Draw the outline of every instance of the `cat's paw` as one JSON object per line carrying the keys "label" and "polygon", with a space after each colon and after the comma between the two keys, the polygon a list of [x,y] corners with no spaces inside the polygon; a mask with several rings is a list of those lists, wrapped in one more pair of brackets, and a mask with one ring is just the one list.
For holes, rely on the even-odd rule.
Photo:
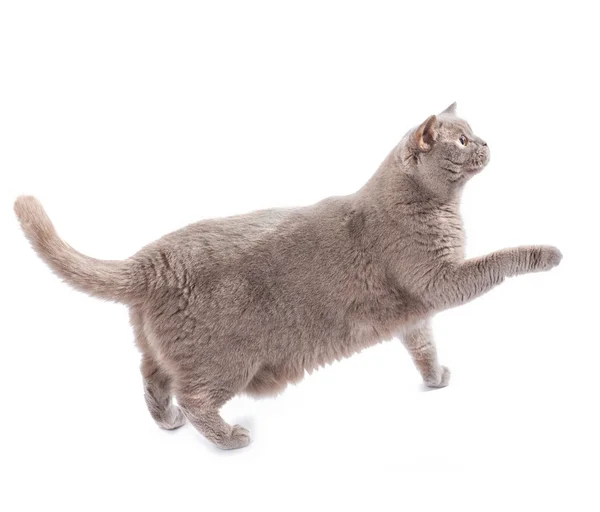
{"label": "cat's paw", "polygon": [[239,425],[234,425],[231,433],[229,437],[222,440],[218,443],[219,447],[226,450],[242,448],[247,446],[251,440],[249,431],[243,427]]}
{"label": "cat's paw", "polygon": [[184,425],[188,421],[180,408],[172,405],[169,410],[165,417],[158,421],[160,427],[166,430],[173,430],[178,428]]}
{"label": "cat's paw", "polygon": [[538,252],[539,250],[537,261],[536,269],[540,271],[546,271],[558,266],[561,261],[563,256],[561,252],[558,248],[551,246],[541,246],[536,248]]}
{"label": "cat's paw", "polygon": [[425,379],[425,383],[428,387],[433,388],[440,388],[445,387],[449,384],[451,373],[449,369],[445,366],[441,366],[435,374],[430,376]]}

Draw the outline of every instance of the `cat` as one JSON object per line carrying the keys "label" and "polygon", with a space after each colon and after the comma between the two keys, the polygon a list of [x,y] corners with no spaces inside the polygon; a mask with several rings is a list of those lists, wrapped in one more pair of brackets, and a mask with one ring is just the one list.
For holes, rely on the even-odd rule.
{"label": "cat", "polygon": [[38,200],[24,195],[15,201],[15,211],[32,246],[53,271],[73,287],[94,296],[128,305],[136,343],[142,353],[141,365],[147,406],[154,420],[165,429],[176,429],[189,420],[205,437],[224,450],[245,447],[250,441],[248,429],[224,422],[218,410],[236,394],[275,395],[320,365],[345,357],[384,340],[399,337],[410,354],[426,385],[435,388],[448,386],[451,371],[439,364],[429,319],[436,313],[468,302],[495,287],[508,277],[551,269],[561,262],[561,252],[553,246],[526,246],[502,250],[480,257],[465,260],[463,228],[458,206],[464,185],[488,164],[489,148],[456,113],[455,103],[438,115],[433,115],[404,136],[365,185],[353,195],[328,198],[308,207],[264,210],[232,217],[200,221],[160,238],[124,261],[103,261],[84,256],[61,240]]}

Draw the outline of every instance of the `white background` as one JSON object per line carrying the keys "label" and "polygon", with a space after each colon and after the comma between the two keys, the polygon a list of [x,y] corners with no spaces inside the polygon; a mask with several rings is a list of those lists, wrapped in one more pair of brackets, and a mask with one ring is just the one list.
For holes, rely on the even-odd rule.
{"label": "white background", "polygon": [[[340,2],[21,2],[0,3],[0,210],[2,287],[0,509],[5,510],[296,510],[598,510],[599,419],[598,252],[598,31],[590,2]],[[234,399],[222,411],[226,419],[249,427],[254,440],[246,450],[219,452],[189,426],[169,434],[156,427],[146,410],[126,308],[77,294],[51,274],[26,244],[11,210],[15,196],[24,193],[39,196],[63,237],[82,252],[101,258],[124,258],[161,235],[196,220],[274,206],[302,205],[357,190],[408,129],[457,100],[458,111],[491,146],[492,162],[465,190],[463,208],[470,256],[518,244],[549,243],[565,253],[561,266],[552,272],[513,279],[474,303],[439,315],[434,322],[441,360],[454,372],[449,388],[427,392],[399,341],[383,344],[319,371],[273,400]]]}

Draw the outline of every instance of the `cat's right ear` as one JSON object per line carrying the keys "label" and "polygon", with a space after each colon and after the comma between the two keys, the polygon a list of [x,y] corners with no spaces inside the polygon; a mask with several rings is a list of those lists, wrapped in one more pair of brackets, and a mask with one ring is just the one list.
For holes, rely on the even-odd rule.
{"label": "cat's right ear", "polygon": [[457,103],[455,102],[453,103],[443,111],[442,110],[441,114],[450,114],[455,115],[456,113],[456,111]]}
{"label": "cat's right ear", "polygon": [[426,152],[430,150],[437,137],[437,131],[436,127],[437,123],[437,119],[435,115],[432,115],[416,129],[412,136],[413,147],[423,152]]}

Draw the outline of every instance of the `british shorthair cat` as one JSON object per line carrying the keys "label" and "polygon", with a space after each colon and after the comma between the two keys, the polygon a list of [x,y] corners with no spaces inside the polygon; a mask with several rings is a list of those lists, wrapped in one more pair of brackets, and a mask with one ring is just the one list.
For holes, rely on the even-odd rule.
{"label": "british shorthair cat", "polygon": [[455,112],[455,103],[438,115],[433,115],[405,135],[366,184],[353,195],[328,198],[307,207],[264,210],[242,215],[193,223],[150,244],[128,259],[120,261],[99,260],[83,255],[60,239],[40,203],[34,197],[18,197],[14,209],[32,246],[55,273],[79,291],[128,305],[137,345],[141,351],[146,403],[153,418],[164,429],[176,429],[188,420],[207,438],[223,449],[243,448],[250,442],[249,432],[243,426],[227,424],[218,413],[222,405],[239,392],[257,396],[280,393],[289,383],[301,381],[306,372],[384,340],[399,337],[411,355],[427,386],[446,387],[451,373],[438,362],[430,325],[432,315],[476,298],[511,276],[549,270],[560,263],[561,251],[551,246],[527,246],[505,249],[481,257],[464,259],[464,235],[458,207],[464,185],[485,167],[489,159],[489,148]]}

